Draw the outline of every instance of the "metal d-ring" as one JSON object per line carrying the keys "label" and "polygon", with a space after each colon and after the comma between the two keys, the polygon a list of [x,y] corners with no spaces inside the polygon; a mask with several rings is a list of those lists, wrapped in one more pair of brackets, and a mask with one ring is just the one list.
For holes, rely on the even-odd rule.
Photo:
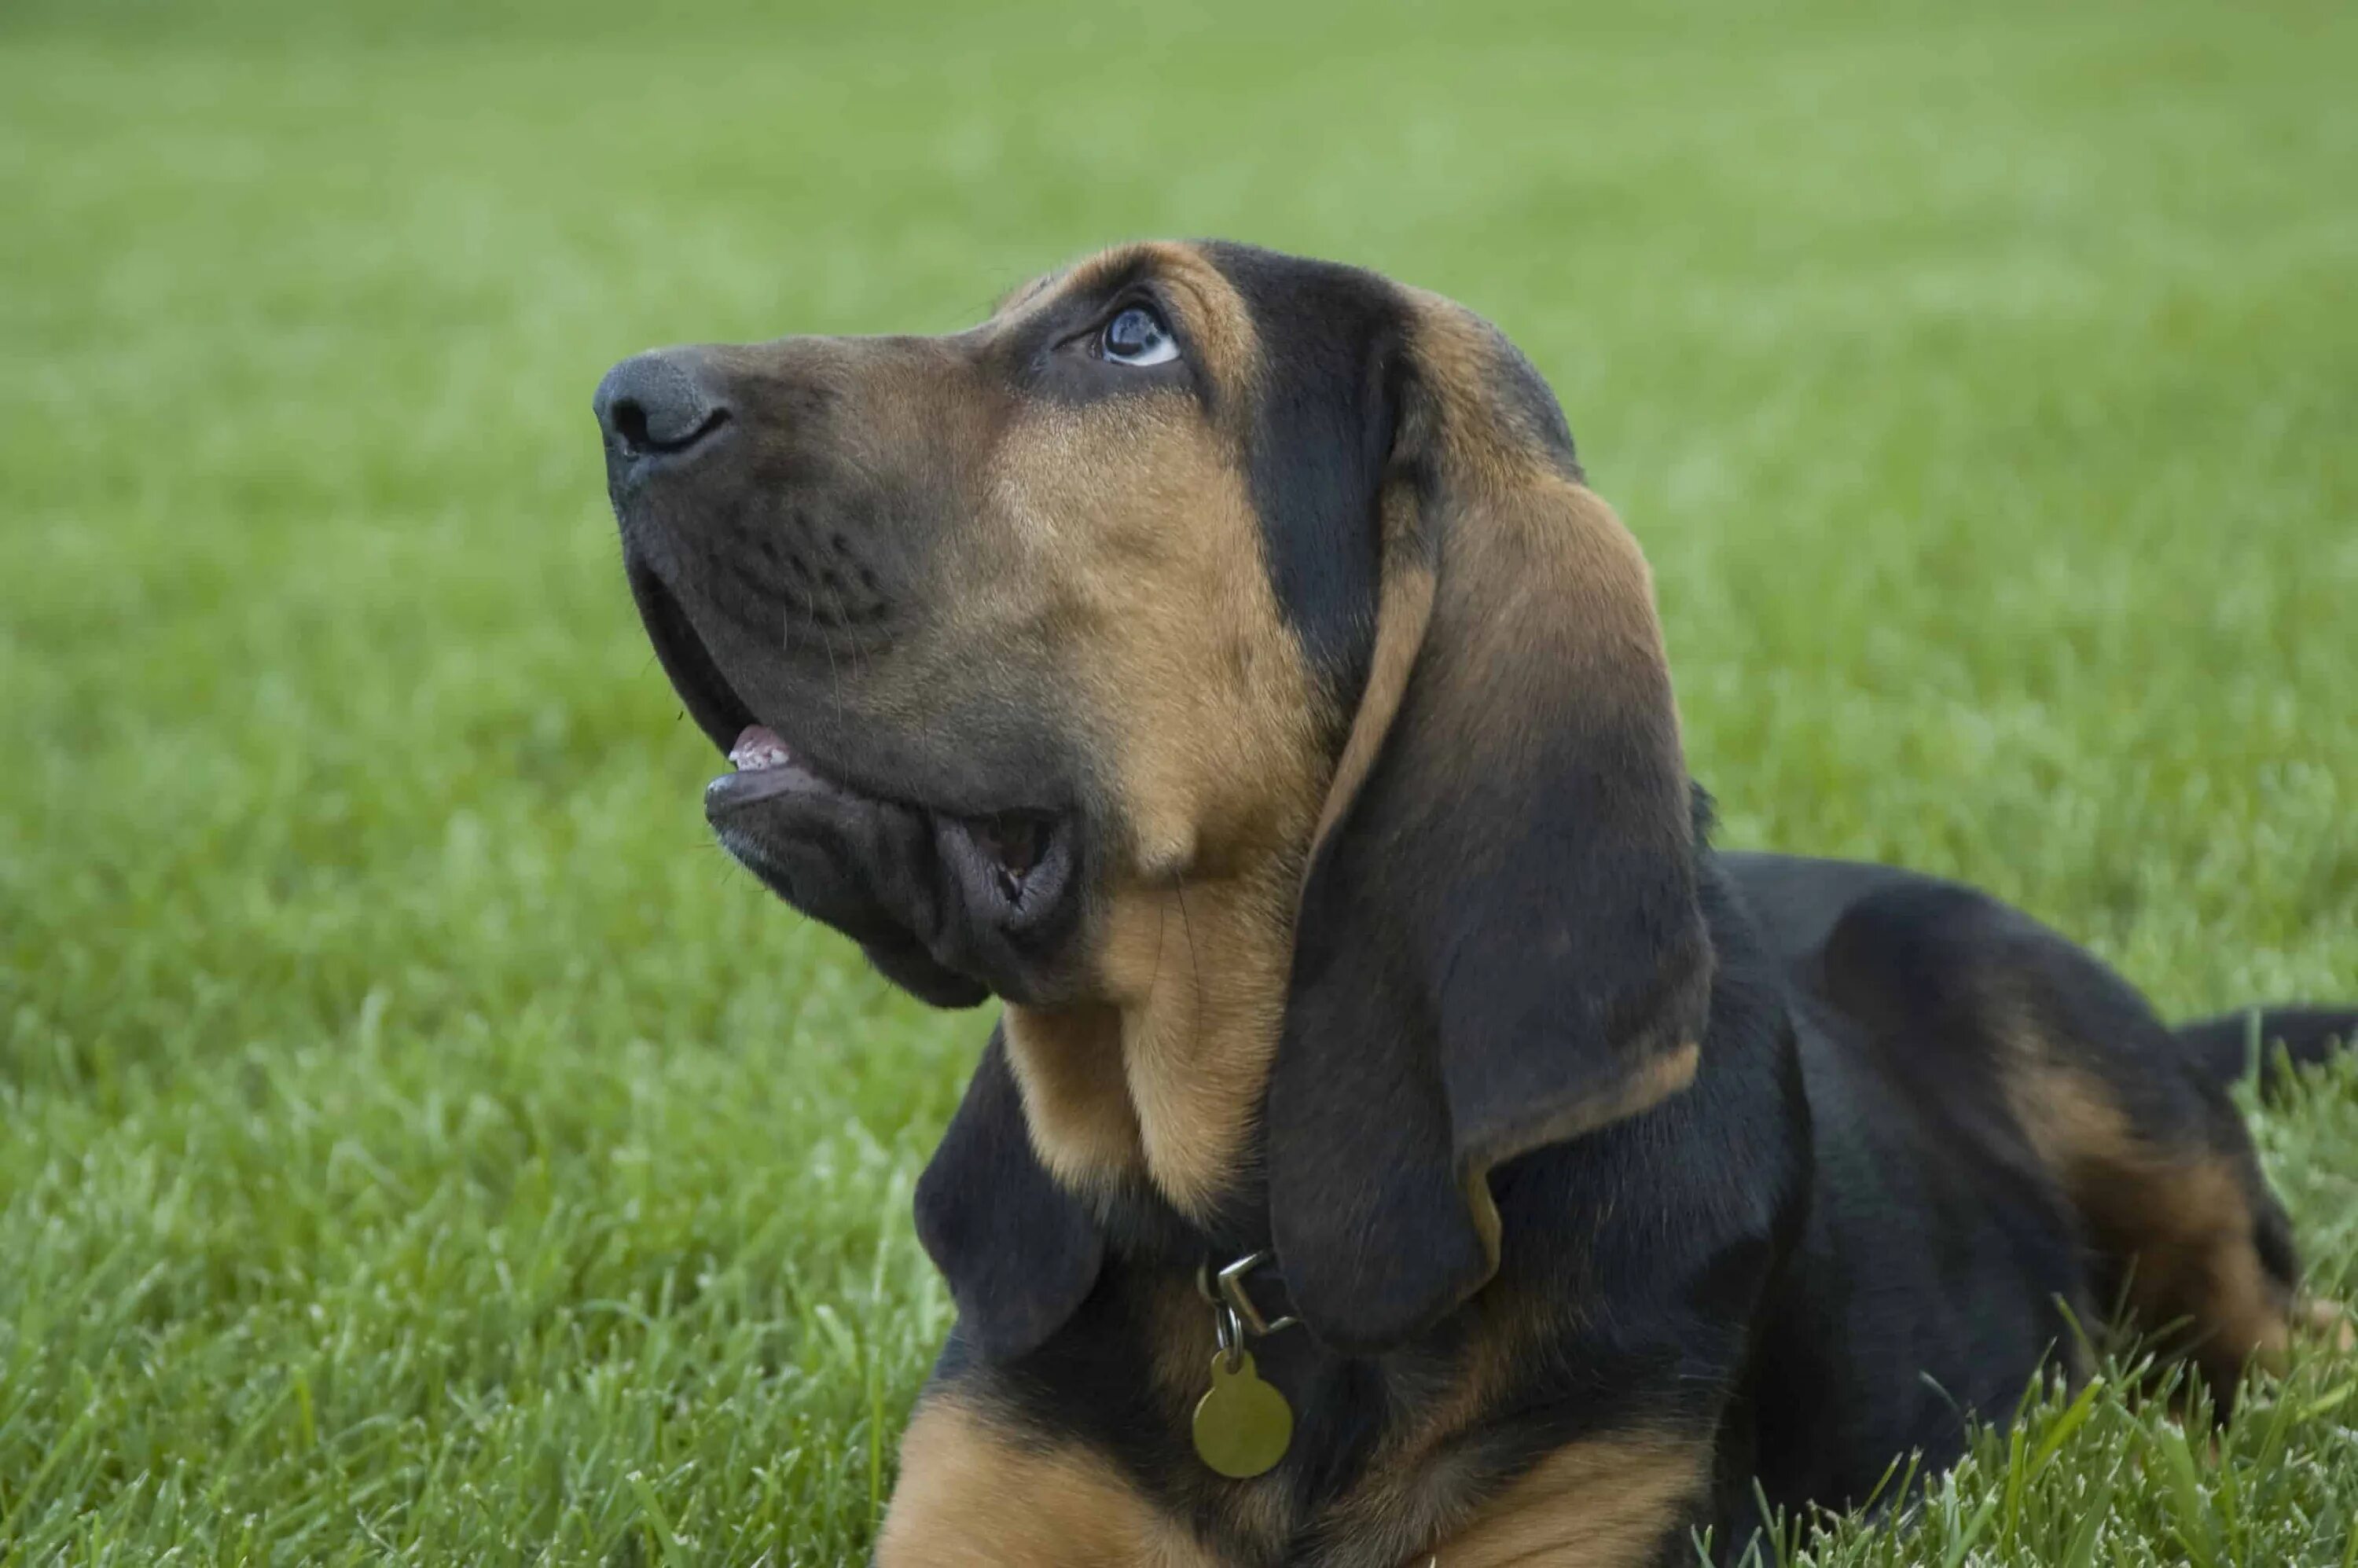
{"label": "metal d-ring", "polygon": [[1233,1376],[1241,1367],[1244,1356],[1242,1325],[1236,1312],[1225,1303],[1217,1303],[1214,1306],[1216,1336],[1225,1369]]}

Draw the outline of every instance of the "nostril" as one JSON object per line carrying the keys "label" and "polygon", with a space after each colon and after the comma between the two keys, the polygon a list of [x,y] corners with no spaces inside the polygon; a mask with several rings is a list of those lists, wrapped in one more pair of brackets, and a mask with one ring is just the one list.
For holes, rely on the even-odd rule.
{"label": "nostril", "polygon": [[609,372],[598,389],[593,408],[611,442],[626,458],[687,451],[726,424],[730,416],[727,404],[712,384],[704,354],[693,350],[651,351],[625,361]]}
{"label": "nostril", "polygon": [[645,411],[641,404],[634,399],[624,397],[616,400],[609,408],[609,426],[626,448],[643,451],[650,446]]}

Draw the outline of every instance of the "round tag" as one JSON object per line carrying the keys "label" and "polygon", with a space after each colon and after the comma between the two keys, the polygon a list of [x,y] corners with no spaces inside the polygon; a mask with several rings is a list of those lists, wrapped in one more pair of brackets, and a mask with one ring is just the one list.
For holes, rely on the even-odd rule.
{"label": "round tag", "polygon": [[1225,1353],[1215,1351],[1211,1366],[1211,1386],[1199,1401],[1193,1419],[1193,1441],[1199,1455],[1212,1470],[1228,1478],[1244,1479],[1265,1474],[1283,1457],[1291,1442],[1293,1422],[1291,1407],[1279,1390],[1259,1378],[1251,1354],[1243,1352],[1234,1372],[1228,1368]]}

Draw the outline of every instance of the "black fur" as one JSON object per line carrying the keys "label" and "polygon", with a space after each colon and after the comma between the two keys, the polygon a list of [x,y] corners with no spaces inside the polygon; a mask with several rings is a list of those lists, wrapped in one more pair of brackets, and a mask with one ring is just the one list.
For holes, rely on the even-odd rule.
{"label": "black fur", "polygon": [[[2126,981],[2053,932],[1974,890],[1890,869],[1712,850],[1703,795],[1682,776],[1667,687],[1574,688],[1546,659],[1560,624],[1500,627],[1484,558],[1455,534],[1456,479],[1427,446],[1437,390],[1414,361],[1410,298],[1370,275],[1235,246],[1211,247],[1256,324],[1260,378],[1239,410],[1178,363],[1212,417],[1239,416],[1275,595],[1326,688],[1335,745],[1368,680],[1384,573],[1433,571],[1433,614],[1376,762],[1313,860],[1299,908],[1287,1014],[1254,1139],[1218,1219],[1194,1224],[1138,1180],[1081,1193],[1060,1185],[1037,1157],[1003,1041],[995,1035],[917,1194],[917,1229],[958,1308],[932,1391],[984,1411],[1023,1444],[1083,1444],[1225,1561],[1253,1568],[1391,1568],[1400,1545],[1336,1511],[1384,1485],[1375,1515],[1447,1527],[1565,1444],[1611,1438],[1706,1452],[1706,1490],[1671,1507],[1651,1552],[1691,1562],[1690,1530],[1709,1527],[1723,1561],[1740,1553],[1771,1509],[1858,1502],[1909,1453],[1938,1468],[1960,1454],[1968,1414],[2002,1420],[2043,1366],[2071,1367],[2070,1327],[2109,1306],[2136,1260],[2104,1237],[2017,1117],[2023,1037],[2058,1054],[2148,1157],[2235,1172],[2266,1283],[2288,1303],[2298,1260],[2227,1092],[2258,1037],[2305,1064],[2358,1031],[2358,1011],[2279,1009],[2167,1029]],[[1275,1244],[1281,1266],[1253,1278],[1257,1299],[1307,1320],[1251,1346],[1298,1419],[1283,1464],[1250,1495],[1208,1471],[1187,1444],[1192,1357],[1210,1350],[1196,1268]],[[657,538],[662,514],[623,510],[648,628],[699,723],[724,746],[758,697],[784,711],[796,687],[746,643],[705,648],[674,595],[706,576],[759,598],[768,579],[721,557],[729,538]],[[989,364],[896,340],[861,350],[1056,397],[1109,395],[1087,357],[1045,358],[1152,277],[1144,266],[1057,305]],[[973,1000],[975,983],[899,937],[923,897],[858,866],[816,913],[862,937],[887,972],[936,1000]],[[1569,430],[1536,372],[1498,341],[1488,409],[1563,476],[1577,475]],[[1038,774],[1058,732],[1046,703],[1010,701],[972,750],[1012,780]],[[1617,1120],[1581,1117],[1699,1041],[1685,1090]],[[1384,1460],[1448,1409],[1425,1475],[1391,1477]],[[1414,531],[1390,560],[1378,525],[1389,483],[1414,508]],[[883,570],[876,596],[898,608],[923,575]],[[898,778],[892,741],[861,730],[879,772]],[[847,852],[875,860],[885,838],[838,833]],[[891,568],[901,544],[864,546],[854,567]],[[824,430],[791,444],[826,474]],[[1479,1184],[1497,1210],[1496,1249],[1483,1233]]]}
{"label": "black fur", "polygon": [[[1725,879],[1710,872],[1700,893],[1721,958],[1709,995],[1712,1052],[1691,1090],[1653,1111],[1506,1162],[1490,1174],[1503,1239],[1494,1291],[1501,1299],[1546,1303],[1551,1331],[1540,1355],[1460,1459],[1471,1471],[1506,1479],[1569,1441],[1633,1432],[1710,1439],[1758,1355],[1754,1325],[1781,1256],[1797,1240],[1806,1210],[1805,1111],[1775,971]],[[979,1394],[1017,1423],[1088,1441],[1183,1514],[1238,1564],[1320,1563],[1316,1541],[1273,1545],[1232,1529],[1222,1508],[1229,1488],[1194,1455],[1180,1415],[1155,1400],[1149,1371],[1172,1293],[1192,1303],[1195,1264],[1251,1244],[1249,1232],[1215,1235],[1190,1227],[1147,1193],[1130,1192],[1106,1207],[1106,1267],[1092,1287],[1074,1292],[1075,1273],[1055,1272],[1072,1312],[1043,1343],[1020,1344],[1052,1303],[1037,1271],[1012,1266],[1044,1238],[1068,1251],[1073,1198],[1037,1199],[1045,1173],[1028,1161],[1024,1130],[996,1043],[920,1191],[920,1232],[953,1281],[962,1314],[936,1379]],[[1348,1354],[1296,1329],[1255,1343],[1260,1373],[1287,1394],[1299,1422],[1285,1470],[1293,1515],[1308,1520],[1349,1488],[1396,1414],[1446,1398],[1468,1336],[1491,1328],[1463,1312],[1375,1354]],[[1282,1310],[1289,1279],[1258,1275],[1264,1304]],[[1750,1471],[1729,1476],[1724,1506],[1742,1508]],[[1405,1263],[1425,1239],[1405,1232],[1395,1238]],[[986,1213],[1019,1209],[988,1236]],[[955,1212],[958,1239],[944,1241],[945,1214]]]}
{"label": "black fur", "polygon": [[1211,243],[1205,247],[1247,303],[1259,343],[1260,381],[1249,412],[1249,477],[1278,602],[1341,711],[1347,714],[1366,676],[1379,566],[1377,508],[1399,411],[1398,378],[1404,367],[1406,317],[1396,288],[1375,275],[1335,264],[1312,263],[1236,243]]}
{"label": "black fur", "polygon": [[[1715,960],[1703,1065],[1689,1091],[1644,1114],[1508,1162],[1490,1175],[1502,1225],[1499,1271],[1482,1296],[1419,1334],[1364,1355],[1292,1331],[1257,1344],[1260,1372],[1285,1392],[1302,1419],[1286,1468],[1295,1515],[1308,1520],[1348,1487],[1396,1412],[1443,1399],[1466,1335],[1488,1332],[1483,1299],[1546,1302],[1554,1328],[1465,1458],[1502,1478],[1574,1439],[1628,1432],[1709,1433],[1716,1453],[1714,1496],[1690,1523],[1712,1528],[1725,1562],[1760,1527],[1757,1496],[1779,1511],[1860,1502],[1911,1452],[1935,1471],[1962,1454],[1968,1418],[2003,1419],[2040,1366],[2068,1365],[2071,1313],[2099,1323],[2115,1282],[2086,1251],[2070,1207],[1996,1100],[1996,1047],[1970,982],[1995,973],[2040,988],[2092,1038],[2122,1042],[2112,1069],[2164,1141],[2214,1115],[2211,1083],[2126,988],[2079,949],[1982,893],[1886,868],[1697,849],[1697,889]],[[939,1377],[989,1393],[1021,1421],[1088,1440],[1242,1564],[1320,1563],[1314,1538],[1281,1551],[1231,1530],[1212,1478],[1147,1387],[1158,1291],[1186,1292],[1195,1262],[1259,1243],[1252,1234],[1196,1232],[1147,1195],[1131,1193],[1098,1220],[1110,1234],[1104,1276],[1049,1339],[1011,1357],[993,1357],[991,1313],[964,1314]],[[925,1205],[957,1193],[969,1207],[1037,1190],[1037,1166],[1012,1182],[970,1151],[1027,1152],[1018,1107],[993,1092],[1002,1128],[987,1141],[955,1133],[927,1177]],[[974,1258],[935,1248],[966,1300],[982,1285]],[[1329,955],[1372,994],[1383,958]],[[1396,1232],[1402,1270],[1419,1273],[1429,1234]],[[1027,1218],[1061,1236],[1072,1211],[1061,1195]],[[1463,1213],[1422,1220],[1445,1234]],[[1004,1074],[994,1047],[982,1076]],[[1026,1246],[1020,1229],[993,1244]]]}
{"label": "black fur", "polygon": [[[2090,1255],[2078,1217],[2006,1108],[1996,1024],[1978,985],[2019,987],[2157,1139],[2247,1148],[2216,1089],[2245,1046],[2240,1018],[2169,1035],[2132,989],[2078,948],[1982,894],[1895,870],[1744,854],[1628,831],[1632,747],[1554,713],[1498,713],[1479,670],[1450,670],[1454,628],[1431,636],[1379,760],[1314,865],[1300,907],[1293,989],[1265,1111],[1264,1184],[1248,1179],[1227,1224],[1197,1230],[1141,1188],[1091,1200],[1106,1262],[1083,1300],[1073,1271],[1022,1270],[927,1240],[957,1286],[964,1315],[938,1375],[1033,1428],[1086,1438],[1237,1563],[1357,1562],[1314,1522],[1355,1484],[1401,1413],[1444,1399],[1469,1336],[1494,1332],[1484,1301],[1543,1302],[1552,1327],[1459,1462],[1500,1482],[1575,1438],[1632,1433],[1707,1435],[1714,1492],[1692,1517],[1732,1560],[1772,1510],[1859,1502],[1909,1453],[1937,1469],[1959,1456],[1970,1416],[2003,1419],[2039,1367],[2068,1363],[2071,1313],[2096,1321],[2125,1260]],[[1416,484],[1421,517],[1447,517],[1446,475],[1418,465],[1414,377],[1387,285],[1350,270],[1225,246],[1214,252],[1253,310],[1265,362],[1251,475],[1279,601],[1347,715],[1365,682],[1374,632],[1382,483]],[[1253,1347],[1300,1422],[1283,1470],[1299,1537],[1245,1533],[1143,1372],[1196,1263],[1266,1245],[1274,1235],[1284,1273],[1260,1278],[1311,1322]],[[1689,1037],[1704,1043],[1693,1086],[1650,1111],[1509,1159],[1489,1173],[1500,1245],[1486,1251],[1456,1180],[1466,1151],[1550,1116],[1646,1053]],[[969,1151],[1025,1153],[1019,1106],[994,1086],[997,1134],[955,1133],[928,1173],[925,1203],[971,1207],[1052,1185],[1035,1165],[1011,1185]],[[1535,373],[1507,350],[1499,405],[1575,475],[1570,434]],[[2310,1060],[2352,1015],[2275,1012],[2266,1025]],[[2254,1169],[2262,1246],[2289,1275],[2289,1243]],[[1517,727],[1520,766],[1496,767],[1473,733],[1484,724]],[[1056,1195],[1040,1221],[1068,1252],[1073,1198]],[[1035,1345],[1050,1281],[1071,1315]],[[1448,569],[1439,523],[1415,542],[1426,566]],[[1021,1226],[988,1245],[1027,1246]]]}
{"label": "black fur", "polygon": [[[1461,581],[1445,580],[1405,694],[1368,775],[1321,848],[1300,902],[1292,989],[1265,1107],[1275,1245],[1306,1319],[1330,1345],[1362,1351],[1396,1345],[1434,1322],[1483,1283],[1495,1265],[1466,1202],[1467,1180],[1612,1098],[1663,1057],[1703,1038],[1711,962],[1686,826],[1687,791],[1669,737],[1642,734],[1652,711],[1589,724],[1548,711],[1581,700],[1557,672],[1481,668],[1456,619],[1474,609]],[[1428,544],[1445,579],[1474,570],[1438,536]],[[1446,504],[1424,510],[1445,531]]]}
{"label": "black fur", "polygon": [[1104,1254],[1103,1234],[1080,1201],[1055,1183],[1032,1150],[1017,1087],[996,1030],[972,1081],[916,1191],[916,1226],[922,1244],[950,1284],[964,1341],[989,1360],[1010,1360],[1033,1350],[1068,1319],[1097,1281]]}
{"label": "black fur", "polygon": [[2224,1086],[2254,1074],[2255,1062],[2262,1094],[2272,1094],[2283,1087],[2285,1063],[2296,1067],[2315,1066],[2339,1050],[2358,1043],[2358,1010],[2277,1006],[2246,1009],[2181,1025],[2177,1032],[2180,1039],[2211,1078]]}

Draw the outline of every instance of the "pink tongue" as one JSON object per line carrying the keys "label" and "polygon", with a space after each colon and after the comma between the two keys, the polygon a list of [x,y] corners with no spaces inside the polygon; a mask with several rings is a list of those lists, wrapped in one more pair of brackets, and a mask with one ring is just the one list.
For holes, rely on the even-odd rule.
{"label": "pink tongue", "polygon": [[792,754],[782,740],[771,729],[758,724],[748,726],[738,737],[729,754],[732,766],[741,772],[763,770],[785,765],[792,761]]}

